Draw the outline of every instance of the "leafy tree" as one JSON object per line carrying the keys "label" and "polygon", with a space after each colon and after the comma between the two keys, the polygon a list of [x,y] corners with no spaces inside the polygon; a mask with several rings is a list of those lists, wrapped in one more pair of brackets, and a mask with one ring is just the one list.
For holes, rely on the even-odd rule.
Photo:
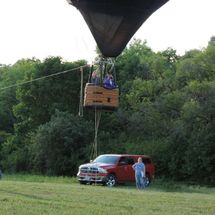
{"label": "leafy tree", "polygon": [[[80,75],[77,71],[73,71],[58,76],[54,76],[37,81],[32,83],[28,85],[22,86],[18,89],[17,94],[17,98],[20,100],[19,104],[14,107],[14,112],[20,122],[16,126],[17,128],[22,134],[26,134],[26,132],[36,129],[39,125],[43,124],[49,121],[51,117],[54,113],[56,109],[63,111],[68,111],[74,113],[78,113],[79,98],[80,86]],[[36,71],[33,73],[29,73],[26,79],[31,80],[50,75],[70,69],[78,67],[84,64],[86,62],[82,61],[75,63],[63,63],[60,57],[49,57],[42,63],[37,64]]]}
{"label": "leafy tree", "polygon": [[16,98],[16,88],[14,85],[23,80],[27,71],[34,71],[35,63],[36,65],[36,60],[34,59],[30,59],[24,60],[25,59],[18,61],[12,66],[5,66],[0,68],[0,86],[3,90],[0,91],[0,122],[1,120],[0,126],[0,130],[3,130],[7,132],[12,133],[14,132],[14,124],[16,121],[16,119],[13,112],[13,106],[17,104],[18,102]]}
{"label": "leafy tree", "polygon": [[92,139],[93,129],[92,124],[86,121],[82,118],[75,116],[66,112],[61,112],[57,111],[55,115],[53,115],[50,121],[45,124],[40,126],[36,132],[35,137],[33,135],[32,138],[31,152],[32,156],[32,165],[34,170],[41,173],[45,174],[58,175],[74,175],[77,173],[77,169],[78,165],[84,161],[89,160],[90,144],[89,144]]}
{"label": "leafy tree", "polygon": [[209,41],[208,44],[208,46],[215,46],[215,36],[212,36]]}
{"label": "leafy tree", "polygon": [[27,72],[34,71],[35,65],[38,61],[34,59],[25,59],[17,61],[14,65],[7,66],[5,65],[0,68],[0,88],[3,88],[0,92],[0,155],[1,153],[0,159],[7,167],[5,168],[9,171],[11,169],[16,170],[16,161],[19,159],[15,155],[13,161],[10,161],[10,166],[6,165],[9,163],[10,156],[9,156],[12,152],[11,148],[7,142],[14,138],[10,137],[15,133],[14,126],[16,122],[16,118],[13,112],[13,106],[19,102],[16,98],[16,84],[19,84],[24,78]]}

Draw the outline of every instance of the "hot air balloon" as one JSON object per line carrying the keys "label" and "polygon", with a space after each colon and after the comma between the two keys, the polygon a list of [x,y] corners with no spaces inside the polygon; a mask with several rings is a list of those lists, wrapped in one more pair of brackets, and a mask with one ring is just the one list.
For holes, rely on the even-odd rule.
{"label": "hot air balloon", "polygon": [[[102,54],[102,59],[98,64],[100,68],[100,79],[104,78],[107,74],[106,70],[108,66],[112,67],[113,63],[110,63],[110,60],[106,60],[111,57],[114,58],[118,56],[123,50],[131,38],[139,28],[147,19],[154,12],[169,0],[66,0],[71,4],[77,8],[80,12],[85,20]],[[106,107],[115,109],[118,105],[118,95],[119,93],[116,87],[110,91],[110,89],[102,88],[100,80],[100,89],[98,84],[97,87],[93,87],[93,85],[88,84],[85,89],[86,94],[85,95],[85,106],[99,107],[106,108]],[[97,97],[93,98],[93,95],[97,95]],[[91,94],[87,97],[86,93]],[[114,74],[114,69],[112,69],[112,70]],[[113,93],[113,98],[112,95],[112,91]]]}
{"label": "hot air balloon", "polygon": [[150,15],[167,2],[169,0],[66,0],[71,4],[75,6],[81,13],[86,22],[90,29],[92,34],[94,37],[100,50],[104,57],[117,57],[122,51],[125,47],[128,42],[134,34]]}

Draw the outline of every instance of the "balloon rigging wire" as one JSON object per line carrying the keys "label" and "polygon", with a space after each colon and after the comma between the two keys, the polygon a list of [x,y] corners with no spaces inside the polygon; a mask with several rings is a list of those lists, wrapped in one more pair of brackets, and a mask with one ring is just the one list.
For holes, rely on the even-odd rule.
{"label": "balloon rigging wire", "polygon": [[51,77],[57,76],[68,73],[69,72],[79,70],[82,68],[84,68],[90,65],[86,64],[85,65],[71,69],[63,71],[49,75],[40,77],[38,78],[23,82],[15,84],[0,88],[0,92],[2,90],[4,90],[15,87],[24,85],[30,83],[45,79]]}

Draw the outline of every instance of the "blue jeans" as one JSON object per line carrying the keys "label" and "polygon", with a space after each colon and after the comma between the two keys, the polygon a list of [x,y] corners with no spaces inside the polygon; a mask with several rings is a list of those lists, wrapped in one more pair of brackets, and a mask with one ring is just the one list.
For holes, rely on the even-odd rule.
{"label": "blue jeans", "polygon": [[135,175],[136,183],[136,187],[139,189],[143,189],[144,187],[144,180],[142,176],[140,175]]}

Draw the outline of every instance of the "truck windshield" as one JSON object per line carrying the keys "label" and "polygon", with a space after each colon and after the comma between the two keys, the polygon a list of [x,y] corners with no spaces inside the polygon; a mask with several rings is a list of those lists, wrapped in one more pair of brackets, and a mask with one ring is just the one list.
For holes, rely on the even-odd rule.
{"label": "truck windshield", "polygon": [[115,164],[116,164],[116,163],[118,159],[118,158],[119,157],[115,156],[102,155],[98,157],[94,160],[94,162],[100,163]]}

